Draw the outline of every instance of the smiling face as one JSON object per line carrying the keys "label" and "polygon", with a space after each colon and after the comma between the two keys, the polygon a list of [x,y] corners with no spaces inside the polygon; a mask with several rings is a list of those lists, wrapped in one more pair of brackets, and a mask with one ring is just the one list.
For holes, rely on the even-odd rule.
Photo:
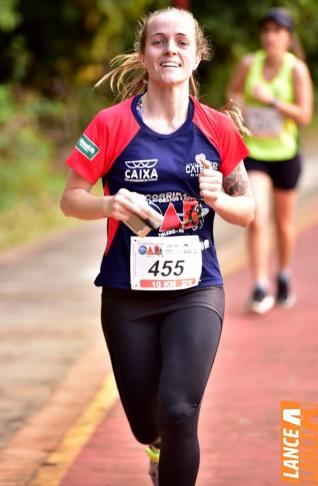
{"label": "smiling face", "polygon": [[155,83],[165,87],[170,86],[174,86],[178,84],[189,83],[189,79],[192,73],[196,68],[200,60],[197,50],[195,27],[194,22],[190,15],[186,15],[179,12],[163,12],[151,18],[148,23],[146,40],[144,49],[140,56],[142,65],[148,73],[149,83]]}
{"label": "smiling face", "polygon": [[291,41],[291,35],[289,31],[283,27],[272,21],[268,21],[262,26],[261,33],[261,42],[264,49],[268,54],[275,55],[283,54],[285,52],[289,49]]}

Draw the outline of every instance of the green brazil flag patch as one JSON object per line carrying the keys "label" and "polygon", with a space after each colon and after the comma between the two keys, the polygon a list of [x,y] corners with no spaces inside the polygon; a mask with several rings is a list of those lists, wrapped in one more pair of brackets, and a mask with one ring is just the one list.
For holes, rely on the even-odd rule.
{"label": "green brazil flag patch", "polygon": [[90,160],[92,160],[98,153],[100,149],[84,134],[82,134],[76,145],[76,148],[85,156]]}

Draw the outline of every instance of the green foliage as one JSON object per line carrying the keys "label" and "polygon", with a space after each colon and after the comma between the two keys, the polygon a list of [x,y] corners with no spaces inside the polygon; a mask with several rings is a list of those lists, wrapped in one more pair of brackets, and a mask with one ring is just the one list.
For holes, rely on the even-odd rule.
{"label": "green foliage", "polygon": [[46,94],[62,97],[68,96],[70,87],[79,86],[95,82],[102,74],[108,61],[116,54],[132,47],[134,35],[134,23],[146,10],[169,4],[169,2],[148,0],[80,0],[45,2],[38,0],[5,0],[8,4],[6,18],[16,19],[16,24],[7,20],[0,24],[0,41],[5,47],[0,53],[1,66],[5,66],[0,75],[0,82],[6,82],[11,80],[20,81],[40,90]]}
{"label": "green foliage", "polygon": [[[2,0],[0,8],[0,43],[5,46],[0,52],[1,71],[0,82],[18,81],[38,89],[45,95],[66,99],[70,96],[70,92],[85,86],[91,86],[108,68],[109,60],[115,55],[131,48],[133,44],[135,22],[144,12],[167,6],[172,2],[165,0],[78,0],[46,2],[39,0]],[[224,89],[236,63],[242,55],[258,46],[257,20],[262,13],[272,6],[277,5],[276,0],[248,0],[236,3],[231,0],[214,1],[206,0],[192,1],[192,10],[211,38],[215,48],[215,54],[213,62],[202,67],[200,71],[203,87],[202,92],[214,103],[224,102]],[[299,34],[305,49],[314,80],[318,81],[318,56],[316,47],[318,30],[318,2],[314,0],[281,0],[280,5],[288,8],[294,16]]]}
{"label": "green foliage", "polygon": [[5,31],[3,32],[8,32],[16,28],[20,21],[21,17],[17,11],[17,0],[2,0],[0,4],[0,30]]}
{"label": "green foliage", "polygon": [[[62,176],[50,163],[53,152],[53,144],[39,129],[39,116],[43,108],[41,104],[39,95],[31,94],[24,95],[20,93],[14,97],[13,92],[9,86],[0,85],[0,185],[1,189],[0,208],[0,248],[12,241],[13,235],[17,236],[23,226],[29,229],[34,228],[34,224],[41,218],[47,222],[46,208],[58,205],[57,200],[62,181]],[[51,110],[50,106],[45,108]],[[27,217],[33,214],[32,218]]]}
{"label": "green foliage", "polygon": [[[205,26],[205,30],[212,41],[215,49],[214,60],[207,66],[203,66],[200,71],[200,77],[202,81],[201,93],[205,95],[208,101],[214,105],[219,106],[225,102],[225,89],[233,72],[234,68],[241,56],[259,47],[258,19],[269,8],[278,5],[276,0],[262,0],[258,2],[251,0],[236,3],[229,0],[216,1],[200,0],[200,2],[192,1],[193,13],[201,24]],[[318,2],[314,0],[280,0],[279,5],[288,9],[291,13],[295,20],[297,31],[305,52],[307,61],[316,87],[318,80],[318,54],[317,50],[318,20]]]}

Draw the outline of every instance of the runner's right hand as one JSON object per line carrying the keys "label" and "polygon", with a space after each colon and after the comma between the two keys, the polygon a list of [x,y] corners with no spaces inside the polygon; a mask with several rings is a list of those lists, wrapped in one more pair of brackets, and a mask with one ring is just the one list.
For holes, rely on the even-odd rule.
{"label": "runner's right hand", "polygon": [[145,196],[142,195],[135,192],[128,191],[127,189],[121,188],[117,193],[111,196],[105,196],[104,205],[105,203],[105,216],[113,218],[120,221],[127,221],[132,214],[136,214],[143,219],[147,219],[148,215],[147,211],[143,207],[144,204],[145,208],[147,203]]}

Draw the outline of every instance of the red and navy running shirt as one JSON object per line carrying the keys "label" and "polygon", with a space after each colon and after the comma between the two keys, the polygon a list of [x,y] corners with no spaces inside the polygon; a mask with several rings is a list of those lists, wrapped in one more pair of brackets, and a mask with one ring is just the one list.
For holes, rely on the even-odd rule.
{"label": "red and navy running shirt", "polygon": [[[195,98],[190,98],[187,119],[179,129],[170,134],[159,134],[144,124],[137,107],[140,96],[138,95],[99,112],[87,127],[66,161],[71,168],[93,185],[101,177],[105,195],[114,195],[121,187],[145,195],[150,205],[164,216],[160,229],[151,231],[150,236],[198,235],[201,243],[203,267],[199,286],[204,287],[223,284],[214,245],[213,232],[214,211],[199,197],[199,176],[201,169],[198,156],[204,154],[205,158],[212,163],[213,168],[222,172],[223,176],[227,176],[248,153],[237,129],[230,117],[198,102]],[[99,274],[94,282],[98,286],[108,286],[122,288],[130,288],[130,237],[134,235],[123,223],[110,218],[107,221],[107,243]]]}

